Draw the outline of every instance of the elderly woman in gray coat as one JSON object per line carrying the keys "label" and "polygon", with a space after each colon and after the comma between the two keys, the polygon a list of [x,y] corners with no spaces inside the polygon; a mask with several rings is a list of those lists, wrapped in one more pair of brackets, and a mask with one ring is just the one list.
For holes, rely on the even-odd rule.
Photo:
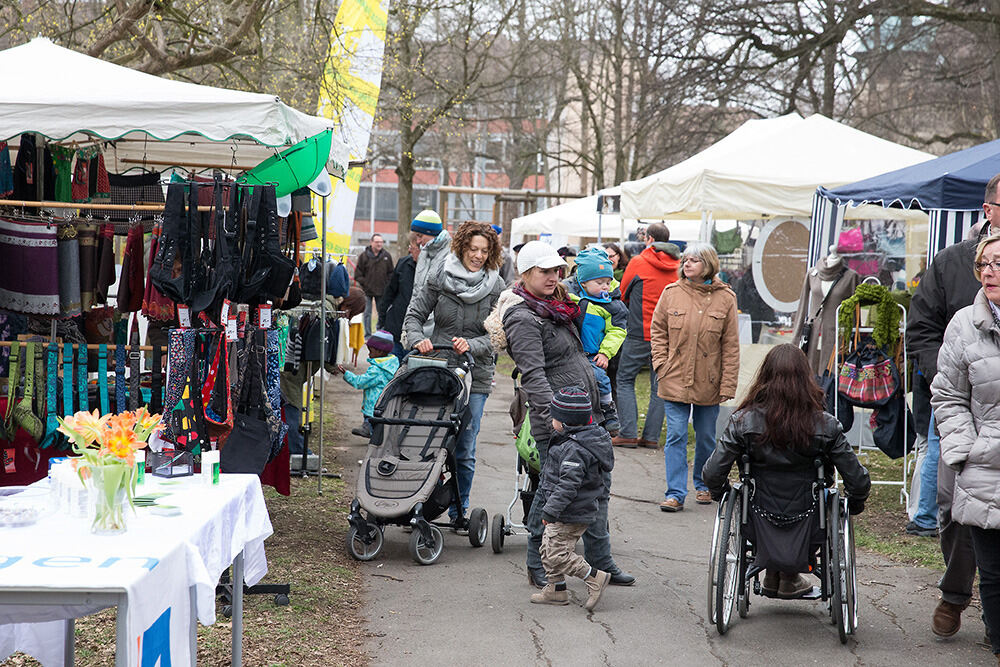
{"label": "elderly woman in gray coat", "polygon": [[982,285],[972,305],[959,310],[948,325],[938,357],[938,372],[933,381],[931,402],[940,436],[941,460],[957,472],[952,507],[952,517],[955,522],[969,526],[980,576],[980,592],[984,616],[994,653],[1000,663],[1000,493],[1000,331],[1000,235],[993,235],[980,242],[975,257],[975,273]]}
{"label": "elderly woman in gray coat", "polygon": [[[505,286],[498,272],[501,261],[501,247],[497,236],[488,224],[467,221],[460,226],[452,240],[451,252],[445,259],[442,272],[430,274],[423,288],[415,291],[403,323],[404,330],[413,347],[422,354],[429,354],[435,345],[449,345],[458,354],[471,353],[474,363],[469,401],[467,426],[458,439],[455,452],[462,516],[466,513],[475,470],[476,441],[486,400],[491,390],[495,363],[494,352],[483,324]],[[433,313],[433,331],[429,338],[424,336],[424,325]],[[458,517],[458,507],[452,506],[448,511],[453,523]]]}
{"label": "elderly woman in gray coat", "polygon": [[[543,466],[552,429],[549,406],[554,393],[567,386],[583,387],[589,394],[596,424],[603,420],[598,389],[578,331],[572,320],[580,310],[568,297],[565,287],[560,282],[566,263],[551,246],[539,241],[531,241],[523,246],[517,257],[518,280],[510,290],[505,291],[486,324],[497,350],[507,349],[521,374],[522,386],[528,396],[531,431]],[[610,584],[631,585],[636,579],[620,569],[612,558],[608,525],[608,492],[611,481],[610,473],[605,473],[606,492],[599,502],[598,516],[583,535],[586,561],[593,567],[611,574]],[[539,553],[543,530],[541,510],[546,500],[542,491],[537,491],[526,521],[529,534],[527,549],[527,569],[530,583],[540,589],[547,584]]]}

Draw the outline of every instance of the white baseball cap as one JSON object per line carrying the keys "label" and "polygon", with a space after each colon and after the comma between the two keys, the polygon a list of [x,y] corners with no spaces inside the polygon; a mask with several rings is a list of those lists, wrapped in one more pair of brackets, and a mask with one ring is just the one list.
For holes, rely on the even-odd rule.
{"label": "white baseball cap", "polygon": [[546,243],[536,240],[524,244],[517,256],[517,271],[520,275],[534,267],[548,269],[560,266],[567,266],[566,262],[559,255],[556,249]]}

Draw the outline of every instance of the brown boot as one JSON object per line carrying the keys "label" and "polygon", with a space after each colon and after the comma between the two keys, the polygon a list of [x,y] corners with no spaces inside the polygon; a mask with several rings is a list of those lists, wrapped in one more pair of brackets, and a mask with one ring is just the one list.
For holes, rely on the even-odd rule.
{"label": "brown boot", "polygon": [[813,586],[799,573],[787,573],[781,572],[778,590],[778,597],[786,599],[792,599],[797,598],[812,590]]}
{"label": "brown boot", "polygon": [[779,576],[779,572],[776,570],[768,569],[765,573],[761,586],[762,591],[765,595],[769,595],[773,596],[777,594],[780,581]]}
{"label": "brown boot", "polygon": [[960,628],[962,611],[968,606],[968,602],[964,605],[960,605],[948,602],[942,599],[938,604],[934,611],[932,619],[932,630],[935,635],[946,638],[955,635]]}
{"label": "brown boot", "polygon": [[589,595],[584,607],[589,611],[593,610],[600,598],[604,590],[609,584],[611,577],[609,573],[602,571],[598,571],[583,580],[588,587]]}
{"label": "brown boot", "polygon": [[549,583],[538,593],[531,594],[531,603],[555,605],[568,605],[568,591],[565,589],[556,591],[555,584]]}

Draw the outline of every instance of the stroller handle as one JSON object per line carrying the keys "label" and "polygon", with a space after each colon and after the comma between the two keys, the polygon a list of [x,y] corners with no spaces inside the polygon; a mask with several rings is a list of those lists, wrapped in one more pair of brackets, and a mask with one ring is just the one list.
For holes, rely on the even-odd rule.
{"label": "stroller handle", "polygon": [[[464,367],[465,371],[468,372],[476,365],[473,357],[468,350],[459,357],[461,361],[460,362]],[[454,352],[452,345],[442,344],[434,344],[432,348],[433,351],[447,351]],[[413,353],[417,351],[415,347],[407,351],[402,360],[401,363],[405,363],[409,356]]]}

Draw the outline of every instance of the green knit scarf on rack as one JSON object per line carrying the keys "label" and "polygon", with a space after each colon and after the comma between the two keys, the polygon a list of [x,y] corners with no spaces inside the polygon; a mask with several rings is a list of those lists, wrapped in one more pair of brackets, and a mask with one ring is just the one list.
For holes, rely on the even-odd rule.
{"label": "green knit scarf on rack", "polygon": [[845,341],[852,337],[854,329],[855,306],[875,306],[872,340],[884,350],[896,343],[899,337],[899,325],[902,313],[892,296],[889,289],[881,285],[863,283],[858,285],[854,294],[841,303],[838,321],[841,339]]}

